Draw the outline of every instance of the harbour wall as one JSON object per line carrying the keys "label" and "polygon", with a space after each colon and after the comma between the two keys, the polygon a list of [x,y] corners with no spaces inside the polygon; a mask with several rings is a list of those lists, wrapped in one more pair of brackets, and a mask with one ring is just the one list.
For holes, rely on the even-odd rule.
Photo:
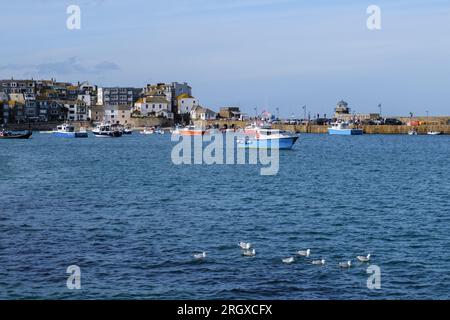
{"label": "harbour wall", "polygon": [[[405,125],[366,125],[360,126],[366,134],[408,134],[409,131],[415,128],[419,134],[425,134],[429,131],[439,131],[445,134],[450,134],[450,125],[444,124],[437,125],[431,124],[429,125],[422,125],[413,127]],[[323,134],[328,132],[328,125],[304,125],[282,124],[275,124],[271,126],[276,129],[304,133],[312,133]],[[217,125],[220,127],[225,127],[223,126],[232,127],[243,128],[252,122],[246,121],[216,120],[210,120],[208,121],[201,121],[201,124],[205,126],[210,125],[210,126]]]}
{"label": "harbour wall", "polygon": [[[38,131],[50,131],[54,129],[63,122],[59,121],[57,122],[38,122],[22,123],[18,124],[12,123],[7,124],[4,128],[8,130],[15,131],[23,131],[27,130]],[[133,128],[158,127],[173,127],[173,120],[161,118],[133,118],[129,119],[127,124]],[[88,129],[92,129],[96,126],[92,122],[86,121],[72,121],[71,124],[73,124],[77,130],[81,127]]]}

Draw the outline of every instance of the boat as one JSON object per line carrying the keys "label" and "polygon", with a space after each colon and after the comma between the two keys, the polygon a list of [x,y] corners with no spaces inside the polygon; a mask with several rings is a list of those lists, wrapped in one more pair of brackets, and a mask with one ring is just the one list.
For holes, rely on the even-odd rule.
{"label": "boat", "polygon": [[270,125],[266,124],[261,124],[253,123],[248,125],[243,129],[243,133],[246,135],[256,135],[259,129],[263,128],[270,129],[271,127]]}
{"label": "boat", "polygon": [[107,124],[105,123],[101,123],[92,131],[95,137],[120,137],[124,134],[123,133],[116,125]]}
{"label": "boat", "polygon": [[155,128],[153,127],[149,129],[146,126],[143,131],[140,132],[140,134],[148,135],[156,133],[155,132]]}
{"label": "boat", "polygon": [[412,129],[414,130],[410,130],[408,133],[408,135],[418,135],[418,133],[416,129]]}
{"label": "boat", "polygon": [[74,126],[70,124],[64,123],[64,124],[57,126],[57,128],[53,131],[53,135],[57,137],[72,138],[86,138],[89,136],[88,135],[87,131],[83,128],[78,131],[76,131]]}
{"label": "boat", "polygon": [[443,133],[439,131],[430,131],[426,133],[429,135],[440,135]]}
{"label": "boat", "polygon": [[336,122],[338,123],[333,123],[331,128],[328,128],[328,133],[331,135],[360,135],[364,134],[362,129],[350,128],[348,123],[344,122]]}
{"label": "boat", "polygon": [[206,130],[201,129],[197,128],[194,126],[188,126],[179,130],[179,134],[183,136],[193,136],[204,135],[206,132]]}
{"label": "boat", "polygon": [[122,132],[124,136],[125,135],[132,135],[133,131],[132,129],[127,127],[128,128],[123,128]]}
{"label": "boat", "polygon": [[290,132],[284,131],[268,128],[257,128],[256,133],[254,137],[249,137],[247,134],[244,139],[240,139],[237,141],[237,145],[239,148],[260,149],[269,149],[290,150],[298,140],[299,136]]}
{"label": "boat", "polygon": [[157,134],[164,135],[165,133],[163,129],[159,128],[155,130],[154,133]]}
{"label": "boat", "polygon": [[9,131],[4,130],[0,131],[0,139],[29,139],[32,135],[32,131],[29,130],[24,133],[14,133],[10,131]]}
{"label": "boat", "polygon": [[181,128],[178,124],[177,126],[174,127],[176,128],[171,129],[170,132],[171,134],[176,135],[180,135],[180,132]]}

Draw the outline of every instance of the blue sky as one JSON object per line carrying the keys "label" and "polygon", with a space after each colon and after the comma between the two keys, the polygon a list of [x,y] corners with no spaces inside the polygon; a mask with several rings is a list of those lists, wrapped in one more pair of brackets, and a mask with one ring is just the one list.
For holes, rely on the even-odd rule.
{"label": "blue sky", "polygon": [[[1,3],[0,22],[2,33],[0,60],[0,78],[44,78],[55,77],[59,80],[76,81],[88,80],[99,85],[143,86],[147,83],[178,81],[192,84],[194,94],[203,105],[215,109],[224,105],[237,105],[251,114],[256,106],[259,110],[279,108],[282,116],[301,115],[301,106],[306,104],[312,113],[331,114],[337,101],[344,98],[356,112],[378,112],[377,104],[382,103],[385,114],[398,115],[410,113],[424,114],[427,109],[431,115],[450,114],[450,5],[448,1],[363,1],[239,0],[175,0],[155,1],[133,0],[21,0]],[[366,28],[366,8],[373,3],[382,9],[382,31],[371,31]],[[66,7],[71,4],[78,4],[82,11],[81,30],[71,31],[66,28]]]}

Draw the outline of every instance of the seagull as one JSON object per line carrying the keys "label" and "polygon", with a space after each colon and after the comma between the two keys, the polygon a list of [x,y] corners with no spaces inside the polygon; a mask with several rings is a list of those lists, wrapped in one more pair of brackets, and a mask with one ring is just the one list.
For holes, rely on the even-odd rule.
{"label": "seagull", "polygon": [[371,254],[366,255],[368,256],[357,256],[357,259],[361,262],[369,262],[370,260]]}
{"label": "seagull", "polygon": [[310,255],[310,249],[308,249],[304,251],[302,250],[298,251],[297,254],[297,255],[307,257],[311,256]]}
{"label": "seagull", "polygon": [[251,247],[251,243],[240,242],[239,245],[241,249],[245,250],[249,250]]}
{"label": "seagull", "polygon": [[246,250],[243,252],[243,256],[252,257],[256,256],[256,252],[254,248],[253,250]]}
{"label": "seagull", "polygon": [[202,260],[206,258],[206,252],[202,252],[202,253],[195,254],[193,255],[194,259],[198,260]]}
{"label": "seagull", "polygon": [[314,265],[325,265],[326,260],[324,259],[320,259],[322,260],[313,260],[311,263]]}
{"label": "seagull", "polygon": [[290,264],[294,262],[294,257],[290,257],[288,258],[282,259],[282,262],[286,264]]}
{"label": "seagull", "polygon": [[348,262],[343,262],[339,263],[339,266],[342,268],[350,268],[351,266],[351,261],[346,261]]}

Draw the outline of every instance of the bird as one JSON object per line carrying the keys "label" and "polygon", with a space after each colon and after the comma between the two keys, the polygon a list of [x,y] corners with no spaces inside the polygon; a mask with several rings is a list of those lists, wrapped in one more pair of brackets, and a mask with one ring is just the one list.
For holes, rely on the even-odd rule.
{"label": "bird", "polygon": [[294,257],[290,257],[288,258],[282,259],[282,262],[286,264],[290,264],[294,262]]}
{"label": "bird", "polygon": [[306,249],[308,250],[303,250],[297,251],[297,255],[307,257],[311,256],[310,255],[310,249]]}
{"label": "bird", "polygon": [[361,262],[369,262],[371,257],[371,254],[366,255],[368,256],[357,256],[357,259]]}
{"label": "bird", "polygon": [[351,266],[351,261],[346,261],[348,262],[343,262],[339,263],[339,266],[342,268],[350,268]]}
{"label": "bird", "polygon": [[206,258],[206,252],[202,252],[202,253],[195,254],[193,255],[194,259],[198,260],[202,260]]}
{"label": "bird", "polygon": [[320,259],[322,260],[313,260],[311,263],[314,265],[325,265],[326,260],[324,259]]}
{"label": "bird", "polygon": [[256,255],[256,253],[255,249],[251,250],[247,250],[243,251],[243,256],[252,257]]}
{"label": "bird", "polygon": [[249,250],[251,247],[251,243],[240,242],[239,245],[241,249],[245,250]]}

